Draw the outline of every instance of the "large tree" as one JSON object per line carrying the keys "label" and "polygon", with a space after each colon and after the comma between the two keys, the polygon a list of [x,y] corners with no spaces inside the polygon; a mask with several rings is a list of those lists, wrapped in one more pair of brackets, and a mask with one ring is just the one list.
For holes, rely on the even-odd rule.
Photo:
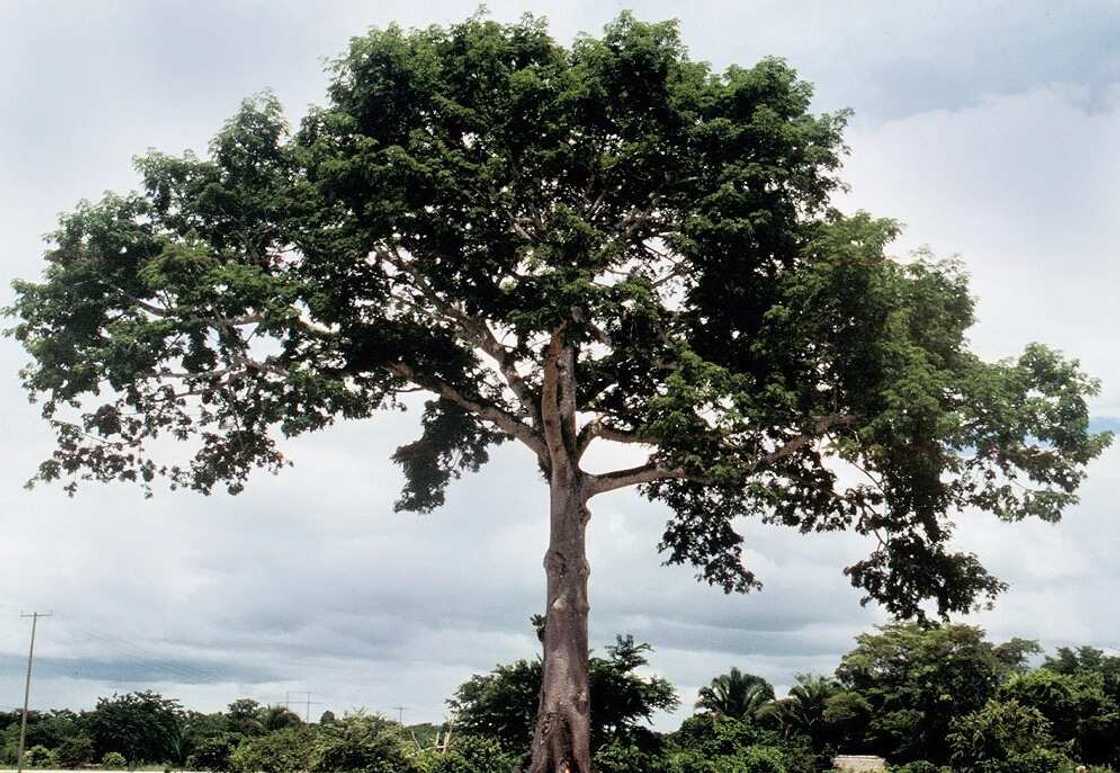
{"label": "large tree", "polygon": [[[948,548],[955,511],[988,510],[1006,519],[1058,518],[1107,438],[1089,434],[1085,399],[1095,387],[1074,363],[1039,345],[1010,362],[986,363],[966,347],[974,310],[965,278],[954,264],[887,257],[897,225],[862,214],[845,217],[830,207],[843,151],[844,114],[813,115],[810,87],[779,59],[719,72],[687,57],[674,23],[646,24],[624,14],[595,36],[562,46],[532,17],[509,25],[476,18],[448,27],[373,30],[334,63],[328,101],[290,134],[274,98],[251,100],[216,136],[206,157],[151,154],[139,159],[143,190],[81,205],[61,220],[42,283],[17,282],[15,333],[34,357],[23,378],[59,437],[37,477],[150,482],[165,475],[173,486],[240,491],[251,470],[285,465],[277,439],[372,415],[417,389],[429,393],[421,437],[395,454],[407,477],[399,508],[424,512],[441,504],[449,480],[484,463],[490,445],[510,439],[526,447],[549,488],[544,667],[532,770],[588,771],[587,582],[585,535],[592,497],[633,485],[672,511],[661,546],[668,562],[694,564],[701,579],[732,592],[760,585],[742,557],[736,519],[747,514],[808,532],[850,528],[870,537],[871,556],[846,569],[851,581],[900,616],[920,614],[927,599],[941,613],[965,609],[1003,587],[974,558]],[[599,442],[628,444],[644,454],[633,468],[590,471],[582,458]],[[164,437],[192,444],[189,455],[168,457]]]}

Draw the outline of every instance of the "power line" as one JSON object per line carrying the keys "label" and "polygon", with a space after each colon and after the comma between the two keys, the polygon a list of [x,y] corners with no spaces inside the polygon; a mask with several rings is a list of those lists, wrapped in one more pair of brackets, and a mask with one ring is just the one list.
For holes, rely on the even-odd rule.
{"label": "power line", "polygon": [[35,612],[29,614],[21,613],[21,618],[32,618],[32,625],[25,685],[25,693],[18,746],[17,769],[18,773],[22,773],[23,769],[27,722],[28,718],[29,700],[37,623],[39,618],[52,616],[52,612],[43,613]]}
{"label": "power line", "polygon": [[310,708],[312,704],[319,705],[323,702],[311,700],[312,693],[308,691],[286,691],[285,703],[285,707],[290,710],[290,705],[293,701],[291,697],[293,693],[305,696],[305,700],[293,702],[305,704],[305,723],[310,723]]}

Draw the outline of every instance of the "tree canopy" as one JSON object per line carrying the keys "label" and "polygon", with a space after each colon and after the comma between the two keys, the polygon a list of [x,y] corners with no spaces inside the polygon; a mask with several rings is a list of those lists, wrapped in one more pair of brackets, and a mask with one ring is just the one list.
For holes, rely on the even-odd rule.
{"label": "tree canopy", "polygon": [[[986,363],[966,348],[974,307],[960,266],[923,257],[897,261],[885,252],[899,226],[864,214],[842,216],[828,202],[838,188],[845,114],[811,115],[811,87],[780,59],[718,72],[687,57],[674,23],[645,24],[624,13],[598,37],[559,46],[538,18],[505,25],[478,17],[447,27],[374,29],[333,64],[328,104],[312,110],[293,135],[271,95],[249,100],[216,136],[206,157],[150,153],[138,159],[142,190],[79,205],[53,235],[43,282],[16,282],[15,333],[33,356],[23,380],[58,434],[57,449],[36,476],[151,482],[158,476],[207,493],[220,484],[237,493],[253,468],[285,465],[277,437],[321,429],[339,419],[371,416],[416,388],[430,392],[420,439],[396,452],[407,479],[398,507],[424,511],[441,504],[448,480],[487,461],[487,447],[510,437],[530,447],[547,475],[559,441],[576,460],[596,438],[648,446],[649,460],[637,468],[591,476],[591,493],[633,484],[673,509],[662,543],[668,561],[692,563],[704,579],[732,591],[756,587],[732,520],[747,513],[806,531],[850,528],[877,537],[872,555],[847,570],[852,582],[899,614],[912,616],[929,597],[941,612],[960,610],[1001,587],[974,558],[948,549],[955,510],[986,509],[1006,519],[1057,519],[1107,438],[1089,433],[1085,399],[1096,387],[1072,362],[1038,344],[1009,362]],[[194,442],[188,457],[162,456],[161,436]],[[545,426],[559,394],[564,421],[558,434]],[[571,394],[558,387],[557,369],[579,373]]]}

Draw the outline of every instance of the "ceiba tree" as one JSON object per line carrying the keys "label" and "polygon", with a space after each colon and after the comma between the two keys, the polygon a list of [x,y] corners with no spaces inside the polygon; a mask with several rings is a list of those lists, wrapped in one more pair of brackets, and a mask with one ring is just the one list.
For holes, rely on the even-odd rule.
{"label": "ceiba tree", "polygon": [[[672,510],[661,546],[668,562],[693,564],[701,579],[732,592],[760,584],[743,560],[735,519],[749,515],[804,531],[851,529],[870,537],[870,557],[844,570],[853,583],[898,616],[964,611],[1003,588],[972,556],[951,551],[952,515],[966,509],[1055,520],[1074,499],[1086,465],[1109,440],[1089,432],[1086,399],[1096,388],[1074,362],[1036,344],[1015,361],[985,362],[966,347],[974,308],[960,267],[921,256],[898,261],[885,254],[898,226],[863,213],[845,217],[828,204],[838,188],[845,114],[812,115],[810,87],[779,59],[719,72],[688,58],[673,23],[647,24],[623,14],[596,37],[561,46],[532,17],[507,25],[476,17],[454,26],[407,31],[393,26],[358,38],[334,65],[328,100],[290,133],[273,97],[250,99],[213,140],[208,156],[148,154],[138,160],[143,190],[83,204],[60,220],[42,283],[17,282],[15,334],[33,356],[23,379],[57,433],[57,447],[36,478],[151,483],[162,475],[174,487],[239,492],[251,470],[286,465],[277,439],[372,415],[417,389],[428,393],[420,438],[395,452],[407,479],[398,509],[428,512],[442,503],[448,481],[485,463],[490,445],[512,439],[530,451],[550,491],[544,667],[531,770],[589,772],[587,528],[591,498],[631,485]],[[646,460],[630,468],[591,472],[582,460],[589,447],[602,442],[634,445]],[[178,455],[165,437],[188,443],[189,455]]]}

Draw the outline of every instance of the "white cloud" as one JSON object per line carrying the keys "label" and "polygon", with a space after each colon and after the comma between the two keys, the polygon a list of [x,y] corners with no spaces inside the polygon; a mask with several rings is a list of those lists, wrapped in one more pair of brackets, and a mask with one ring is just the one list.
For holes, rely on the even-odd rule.
{"label": "white cloud", "polygon": [[988,99],[982,105],[960,110],[923,113],[870,128],[855,127],[848,136],[853,152],[844,174],[853,189],[845,204],[902,220],[907,225],[899,249],[928,245],[940,256],[960,254],[972,275],[980,322],[972,333],[977,349],[990,356],[1012,356],[1030,341],[1041,340],[1081,359],[1088,372],[1104,380],[1104,391],[1094,407],[1103,415],[1120,415],[1120,349],[1115,342],[1115,331],[1120,328],[1120,253],[1120,105],[1115,88],[1107,101],[1090,109],[1083,88],[1049,84],[1021,94]]}

